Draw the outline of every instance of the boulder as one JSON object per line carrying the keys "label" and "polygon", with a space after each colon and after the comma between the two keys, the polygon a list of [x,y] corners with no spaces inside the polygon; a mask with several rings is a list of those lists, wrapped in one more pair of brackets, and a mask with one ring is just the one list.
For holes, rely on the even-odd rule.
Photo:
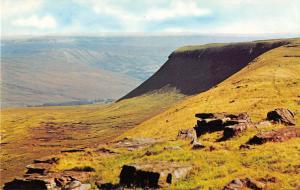
{"label": "boulder", "polygon": [[223,190],[239,190],[246,189],[259,190],[263,190],[265,185],[262,183],[257,181],[250,178],[241,179],[237,178],[237,179],[232,180],[229,184],[224,187]]}
{"label": "boulder", "polygon": [[206,133],[210,133],[218,131],[222,131],[223,130],[225,125],[224,126],[225,120],[221,119],[214,119],[212,120],[203,120],[197,121],[197,126],[195,128],[197,136],[198,137]]}
{"label": "boulder", "polygon": [[17,178],[12,181],[7,183],[6,182],[3,189],[6,190],[51,190],[55,188],[55,186],[56,186],[54,181],[50,179],[43,179],[21,178]]}
{"label": "boulder", "polygon": [[238,135],[239,134],[244,131],[248,129],[249,125],[243,124],[234,124],[236,125],[227,126],[224,128],[222,140],[226,140]]}
{"label": "boulder", "polygon": [[251,120],[248,114],[244,112],[236,114],[234,114],[223,112],[219,112],[221,113],[202,113],[196,114],[196,117],[201,118],[197,122],[195,129],[198,137],[206,133],[211,133],[213,132],[225,130],[226,126],[243,125],[248,125],[252,124]]}
{"label": "boulder", "polygon": [[197,137],[196,130],[193,128],[189,129],[180,129],[177,135],[177,139],[187,140],[191,140],[193,141],[197,139]]}
{"label": "boulder", "polygon": [[98,189],[105,190],[122,190],[125,188],[123,188],[118,184],[107,183],[103,183],[99,181],[95,183],[98,188]]}
{"label": "boulder", "polygon": [[144,148],[149,146],[158,142],[158,141],[152,138],[125,138],[123,139],[115,142],[111,145],[115,148],[126,148],[130,150],[138,149],[140,148]]}
{"label": "boulder", "polygon": [[279,123],[281,123],[285,125],[295,125],[295,121],[294,116],[295,116],[293,112],[287,109],[283,108],[278,108],[274,110],[267,113],[267,119],[274,122]]}
{"label": "boulder", "polygon": [[120,175],[120,186],[131,188],[157,188],[162,187],[175,182],[179,179],[185,177],[192,168],[192,167],[188,166],[180,165],[176,163],[166,162],[159,162],[155,163],[145,164],[123,165]]}
{"label": "boulder", "polygon": [[220,119],[227,118],[241,120],[247,120],[247,122],[251,122],[251,120],[248,114],[245,112],[240,113],[236,114],[229,113],[223,112],[219,112],[215,113],[199,113],[195,114],[195,117],[199,118],[200,120],[211,119]]}
{"label": "boulder", "polygon": [[31,164],[26,166],[27,170],[26,174],[35,174],[46,175],[48,173],[51,166],[51,164],[43,163],[34,163],[36,164]]}
{"label": "boulder", "polygon": [[195,150],[202,149],[206,146],[203,145],[201,145],[203,144],[197,141],[196,141],[192,143],[192,149]]}
{"label": "boulder", "polygon": [[70,182],[62,189],[65,190],[89,190],[91,189],[91,185],[89,184],[83,184],[79,181],[77,180],[75,180]]}
{"label": "boulder", "polygon": [[195,118],[196,117],[200,119],[215,119],[224,118],[226,114],[225,112],[221,112],[217,113],[199,113],[195,114]]}
{"label": "boulder", "polygon": [[263,144],[267,142],[281,142],[294,138],[300,137],[300,127],[284,127],[286,128],[282,128],[275,130],[260,133],[251,138],[247,143],[248,144]]}
{"label": "boulder", "polygon": [[56,176],[55,178],[54,176],[54,181],[57,187],[63,187],[67,185],[67,184],[73,180],[74,180],[74,178],[70,176]]}
{"label": "boulder", "polygon": [[35,163],[44,163],[53,164],[57,164],[59,162],[59,158],[57,157],[44,157],[46,158],[36,159],[32,162]]}
{"label": "boulder", "polygon": [[96,171],[95,168],[94,168],[90,166],[83,166],[79,167],[75,167],[64,171],[68,171],[83,172],[95,172]]}
{"label": "boulder", "polygon": [[70,190],[78,188],[83,184],[79,181],[77,180],[75,180],[70,182],[66,185],[65,186],[63,189],[66,190]]}
{"label": "boulder", "polygon": [[61,153],[70,153],[83,152],[85,151],[85,148],[77,148],[73,149],[70,149],[62,150]]}

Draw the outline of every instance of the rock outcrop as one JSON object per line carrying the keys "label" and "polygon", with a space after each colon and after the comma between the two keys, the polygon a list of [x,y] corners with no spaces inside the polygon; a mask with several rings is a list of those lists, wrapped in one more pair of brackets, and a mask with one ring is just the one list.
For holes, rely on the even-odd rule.
{"label": "rock outcrop", "polygon": [[129,150],[133,150],[137,149],[144,148],[153,144],[157,142],[159,142],[158,141],[152,138],[124,138],[124,139],[117,141],[111,144],[115,148],[127,148]]}
{"label": "rock outcrop", "polygon": [[267,113],[267,119],[274,122],[279,123],[281,123],[285,125],[295,125],[295,117],[294,119],[295,114],[291,111],[287,109],[283,108],[278,108],[274,110]]}
{"label": "rock outcrop", "polygon": [[26,174],[35,174],[46,175],[48,173],[51,166],[51,164],[45,163],[33,163],[35,164],[31,164],[26,166],[27,170]]}
{"label": "rock outcrop", "polygon": [[175,182],[179,179],[184,178],[193,167],[182,165],[175,163],[170,163],[160,162],[158,163],[143,164],[125,165],[123,166],[120,175],[120,186],[131,188],[155,188],[162,187]]}
{"label": "rock outcrop", "polygon": [[58,163],[60,159],[57,157],[45,157],[47,158],[36,159],[32,162],[35,163],[44,163],[53,164],[57,164]]}
{"label": "rock outcrop", "polygon": [[241,190],[245,189],[258,190],[263,190],[263,189],[265,185],[262,183],[257,181],[250,178],[241,179],[237,178],[237,179],[232,180],[229,184],[224,187],[223,190]]}
{"label": "rock outcrop", "polygon": [[192,149],[194,149],[195,150],[204,148],[204,144],[203,146],[200,142],[199,143],[197,137],[197,133],[195,129],[196,128],[193,128],[189,129],[180,129],[177,135],[177,139],[186,140],[191,140],[190,143],[192,145]]}
{"label": "rock outcrop", "polygon": [[177,135],[177,139],[188,140],[189,140],[193,141],[197,139],[197,137],[196,130],[193,128],[189,129],[180,129]]}
{"label": "rock outcrop", "polygon": [[200,136],[206,133],[209,133],[219,131],[224,131],[224,135],[223,138],[224,140],[232,137],[244,131],[253,125],[249,116],[247,113],[232,114],[230,113],[221,112],[219,113],[199,113],[194,116],[198,118],[200,118],[199,119],[195,128],[196,132],[197,132],[197,136]]}
{"label": "rock outcrop", "polygon": [[17,178],[12,181],[7,183],[6,183],[3,189],[6,190],[49,190],[54,188],[55,186],[55,185],[54,181],[50,181],[41,179],[31,179],[21,178]]}
{"label": "rock outcrop", "polygon": [[69,171],[55,172],[51,171],[51,167],[59,161],[59,158],[55,157],[51,158],[45,158],[34,160],[32,164],[26,166],[27,171],[23,178],[17,178],[10,182],[4,184],[4,190],[90,190],[91,188],[90,184],[82,184],[79,180],[86,180],[90,177],[89,172],[81,171]]}
{"label": "rock outcrop", "polygon": [[294,138],[300,137],[300,127],[284,127],[286,128],[281,128],[279,129],[266,132],[263,132],[256,135],[247,142],[247,144],[253,145],[254,144],[259,144],[257,145],[263,144],[267,142],[281,142]]}

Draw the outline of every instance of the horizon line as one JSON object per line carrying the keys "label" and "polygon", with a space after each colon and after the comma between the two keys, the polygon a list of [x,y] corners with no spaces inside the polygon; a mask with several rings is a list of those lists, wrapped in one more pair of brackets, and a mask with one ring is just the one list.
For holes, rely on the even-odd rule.
{"label": "horizon line", "polygon": [[40,34],[1,34],[1,39],[4,38],[11,38],[15,37],[20,38],[25,37],[129,37],[133,36],[138,37],[164,36],[217,36],[234,36],[245,37],[250,36],[248,37],[255,36],[267,36],[276,35],[274,36],[283,35],[290,35],[297,36],[297,34],[300,38],[300,33],[217,33],[219,32],[214,33],[210,33],[190,32],[102,32],[98,33],[62,33]]}

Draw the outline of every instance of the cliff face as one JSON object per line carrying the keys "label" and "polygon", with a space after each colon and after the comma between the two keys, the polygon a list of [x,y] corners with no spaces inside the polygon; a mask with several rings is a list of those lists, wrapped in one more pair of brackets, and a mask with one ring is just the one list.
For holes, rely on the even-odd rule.
{"label": "cliff face", "polygon": [[138,87],[126,95],[122,99],[132,98],[147,93],[158,90],[171,88],[176,89],[181,93],[187,95],[191,95],[206,91],[207,90],[221,82],[248,65],[250,61],[251,61],[260,55],[272,49],[288,43],[287,41],[259,41],[261,42],[238,43],[221,45],[219,44],[206,46],[201,46],[197,49],[180,51],[174,51],[169,57],[166,63],[152,76]]}

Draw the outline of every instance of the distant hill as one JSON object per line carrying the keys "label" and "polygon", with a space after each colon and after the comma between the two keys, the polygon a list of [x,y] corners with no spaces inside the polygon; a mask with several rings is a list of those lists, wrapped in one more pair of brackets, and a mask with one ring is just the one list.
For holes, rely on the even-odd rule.
{"label": "distant hill", "polygon": [[186,46],[179,48],[172,53],[166,63],[152,76],[138,87],[122,98],[122,99],[131,98],[155,91],[166,91],[175,89],[181,93],[187,95],[191,95],[206,91],[207,90],[221,82],[246,66],[253,60],[260,55],[274,48],[278,47],[287,43],[286,41],[278,41],[262,41],[243,43],[221,44],[223,43],[195,46]]}
{"label": "distant hill", "polygon": [[103,37],[58,36],[18,38],[4,39],[1,42],[1,48],[2,78],[1,87],[2,95],[1,99],[2,107],[45,105],[64,105],[70,102],[74,103],[79,102],[93,102],[96,100],[117,99],[123,96],[149,77],[167,60],[167,56],[171,51],[180,46],[187,44],[201,44],[215,42],[228,42],[249,40],[257,37],[206,36],[145,36]]}

